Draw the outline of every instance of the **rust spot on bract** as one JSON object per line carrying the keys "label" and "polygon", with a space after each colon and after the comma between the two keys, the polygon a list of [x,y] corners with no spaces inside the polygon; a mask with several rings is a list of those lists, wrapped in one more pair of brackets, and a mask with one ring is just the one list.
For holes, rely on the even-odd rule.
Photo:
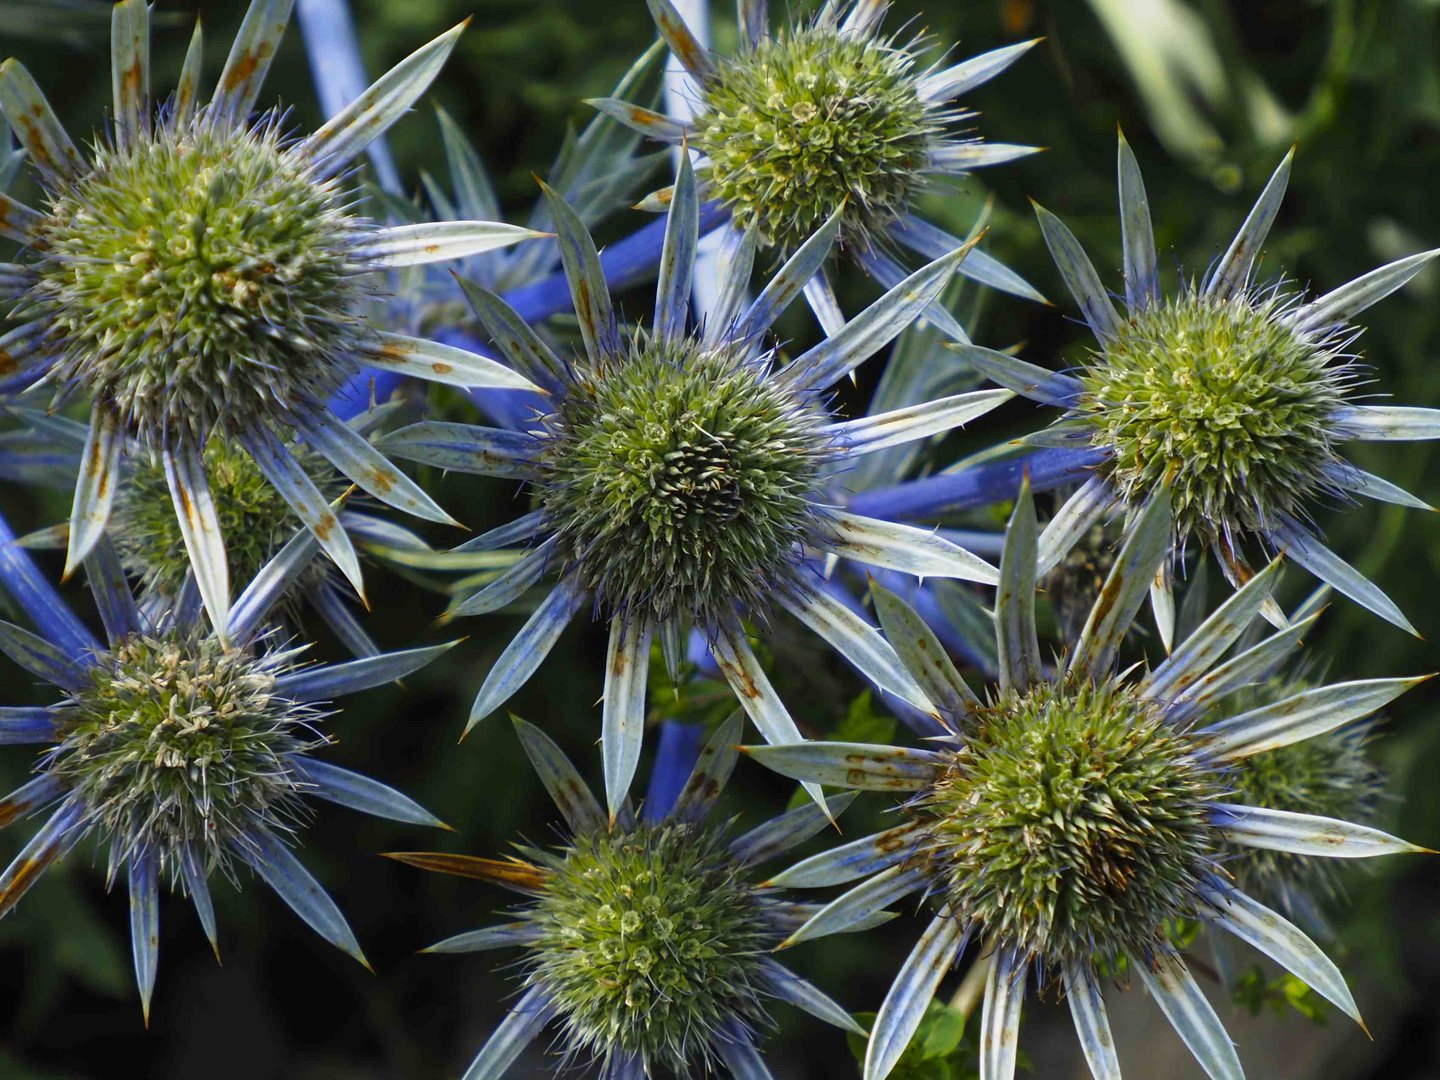
{"label": "rust spot on bract", "polygon": [[427,254],[438,254],[441,250],[441,246],[438,244],[428,244],[424,249]]}
{"label": "rust spot on bract", "polygon": [[719,782],[712,776],[703,773],[693,776],[685,788],[684,796],[702,796],[708,799],[716,797],[721,789]]}
{"label": "rust spot on bract", "polygon": [[60,850],[60,844],[54,844],[14,868],[10,882],[0,893],[0,914],[7,912],[28,890],[33,883],[58,857]]}
{"label": "rust spot on bract", "polygon": [[875,840],[875,848],[882,853],[888,853],[900,850],[907,845],[910,835],[920,827],[919,823],[911,823],[883,834]]}
{"label": "rust spot on bract", "polygon": [[738,682],[742,695],[752,700],[759,698],[761,694],[755,681],[744,669],[737,665],[724,661],[719,662],[722,670],[728,677],[732,677],[732,687]]}
{"label": "rust spot on bract", "polygon": [[1090,617],[1092,625],[1098,626],[1106,619],[1117,603],[1124,583],[1122,579],[1116,578],[1107,582],[1097,598]]}
{"label": "rust spot on bract", "polygon": [[[34,121],[22,117],[21,123],[25,134],[24,140],[26,147],[36,164],[48,168],[53,168],[56,164],[41,130]],[[36,115],[42,115],[37,107]]]}
{"label": "rust spot on bract", "polygon": [[376,494],[387,493],[393,489],[394,485],[394,480],[391,474],[380,468],[372,469],[370,476],[373,484],[377,490]]}
{"label": "rust spot on bract", "polygon": [[196,516],[193,504],[191,500],[189,491],[187,486],[183,484],[176,485],[176,490],[179,499],[182,505],[182,511],[186,519],[192,523],[196,523]]}
{"label": "rust spot on bract", "polygon": [[610,665],[610,673],[618,678],[624,675],[628,667],[628,658],[622,649],[617,649]]}
{"label": "rust spot on bract", "polygon": [[0,801],[0,828],[7,826],[17,819],[31,808],[33,804],[29,800],[17,798],[13,795]]}
{"label": "rust spot on bract", "polygon": [[402,361],[409,359],[412,353],[411,348],[398,342],[388,341],[382,345],[378,351],[377,355],[384,358]]}
{"label": "rust spot on bract", "polygon": [[312,530],[318,539],[323,542],[330,538],[338,522],[334,515],[326,514],[317,521]]}
{"label": "rust spot on bract", "polygon": [[223,85],[224,92],[233,93],[248,81],[255,73],[259,67],[260,57],[252,53],[241,58],[226,78]]}
{"label": "rust spot on bract", "polygon": [[125,88],[138,102],[143,73],[141,61],[138,57],[122,76],[122,83]]}
{"label": "rust spot on bract", "polygon": [[917,783],[913,777],[898,775],[889,775],[866,769],[850,769],[845,776],[848,785],[872,790],[890,788],[897,790],[913,790]]}
{"label": "rust spot on bract", "polygon": [[9,350],[0,349],[0,374],[8,374],[14,370],[18,364],[15,358]]}
{"label": "rust spot on bract", "polygon": [[92,476],[99,476],[100,482],[96,490],[97,498],[104,499],[108,493],[110,487],[111,479],[109,472],[104,469],[104,449],[98,441],[91,448],[90,458],[87,464],[87,473]]}
{"label": "rust spot on bract", "polygon": [[451,373],[455,370],[452,364],[441,362],[432,362],[431,367],[433,372],[438,375],[446,375]]}

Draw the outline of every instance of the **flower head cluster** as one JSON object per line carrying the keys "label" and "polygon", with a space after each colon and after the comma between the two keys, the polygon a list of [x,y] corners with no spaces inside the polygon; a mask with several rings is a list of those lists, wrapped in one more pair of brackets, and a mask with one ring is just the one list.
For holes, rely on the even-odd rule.
{"label": "flower head cluster", "polygon": [[874,592],[887,634],[947,713],[954,736],[928,750],[821,742],[753,748],[752,756],[790,777],[858,789],[911,792],[904,824],[803,861],[773,879],[778,886],[822,886],[866,879],[823,909],[789,939],[791,943],[835,932],[842,920],[875,911],[907,892],[928,892],[938,910],[879,1010],[866,1061],[866,1080],[884,1080],[906,1047],[944,970],[975,940],[989,969],[981,1041],[982,1076],[995,1080],[1014,1076],[1018,1027],[1027,973],[1061,978],[1088,1061],[1097,1076],[1119,1075],[1099,982],[1101,972],[1127,968],[1137,974],[1210,1076],[1242,1076],[1232,1044],[1172,943],[1179,920],[1207,921],[1258,948],[1357,1020],[1357,1008],[1338,970],[1299,928],[1246,894],[1224,869],[1232,848],[1288,853],[1292,858],[1361,857],[1420,849],[1368,827],[1314,812],[1242,802],[1246,788],[1233,782],[1250,758],[1303,746],[1382,707],[1420,679],[1382,679],[1311,688],[1249,708],[1234,694],[1265,680],[1313,622],[1314,615],[1220,662],[1256,618],[1276,581],[1279,561],[1255,576],[1151,672],[1115,674],[1117,651],[1168,552],[1173,523],[1167,486],[1144,504],[1072,651],[1049,673],[1042,664],[1033,612],[1038,548],[1034,504],[1026,485],[1007,532],[996,613],[1001,685],[982,699],[967,687],[918,616],[893,594]]}
{"label": "flower head cluster", "polygon": [[652,639],[659,637],[674,667],[687,628],[702,630],[727,681],[766,735],[784,739],[799,736],[748,642],[740,619],[788,609],[883,687],[927,714],[936,710],[872,626],[831,595],[814,569],[814,554],[827,552],[911,574],[993,582],[994,567],[930,531],[845,512],[834,507],[824,471],[867,453],[951,429],[1007,400],[1007,391],[960,394],[848,423],[832,421],[823,410],[822,392],[894,338],[931,304],[969,248],[958,248],[908,277],[838,331],[787,363],[767,342],[770,326],[818,270],[834,239],[827,229],[802,244],[751,304],[742,304],[749,264],[727,275],[722,307],[702,328],[688,325],[699,221],[697,177],[684,159],[669,213],[653,328],[620,325],[593,241],[572,208],[547,189],[583,340],[584,354],[571,359],[551,347],[505,300],[470,282],[465,287],[476,312],[514,370],[550,391],[551,408],[516,431],[425,420],[382,437],[386,452],[438,467],[525,480],[535,495],[535,511],[455,549],[461,555],[531,541],[534,545],[514,567],[451,608],[451,615],[479,615],[508,605],[553,570],[561,580],[496,662],[471,708],[471,726],[500,706],[533,674],[572,617],[591,600],[611,628],[604,700],[607,797],[612,813],[623,803],[638,757]]}
{"label": "flower head cluster", "polygon": [[[1359,572],[1324,546],[1307,521],[1326,497],[1366,497],[1407,505],[1424,505],[1403,490],[1350,464],[1339,451],[1345,441],[1440,438],[1440,414],[1434,410],[1356,403],[1361,371],[1352,347],[1359,332],[1349,320],[1410,281],[1440,250],[1402,258],[1312,300],[1283,283],[1256,285],[1255,268],[1289,180],[1291,154],[1278,167],[1230,246],[1204,278],[1166,299],[1160,292],[1155,244],[1140,167],[1122,136],[1119,147],[1119,185],[1125,260],[1125,315],[1120,315],[1075,236],[1054,215],[1036,207],[1043,233],[1064,279],[1098,342],[1095,350],[1075,374],[1054,372],[975,345],[955,346],[980,372],[1040,402],[1067,410],[1045,439],[1099,452],[1094,474],[1060,511],[1041,546],[1042,573],[1055,565],[1089,528],[1119,507],[1133,512],[1168,482],[1175,510],[1173,545],[1181,553],[1191,540],[1214,550],[1226,576],[1237,585],[1250,577],[1254,542],[1288,557],[1357,602],[1403,628],[1413,629],[1397,606]],[[1173,599],[1167,577],[1154,607],[1166,641],[1173,635]]]}
{"label": "flower head cluster", "polygon": [[638,816],[628,803],[618,821],[610,823],[578,773],[548,736],[522,721],[515,722],[524,747],[571,829],[570,840],[556,849],[518,848],[523,857],[500,861],[444,854],[398,853],[391,857],[427,869],[473,877],[509,888],[529,897],[507,925],[458,935],[429,948],[428,952],[466,952],[508,947],[522,948],[525,992],[468,1069],[467,1076],[499,1078],[552,1019],[563,1029],[563,1055],[603,1061],[607,1076],[632,1080],[664,1071],[683,1078],[724,1068],[732,1075],[766,1075],[753,1041],[772,1000],[786,1001],[830,1023],[858,1032],[859,1028],[840,1006],[766,955],[810,909],[748,880],[753,868],[824,829],[828,814],[817,806],[803,806],[738,837],[706,820],[737,761],[738,713],[715,730],[673,806],[646,805]]}
{"label": "flower head cluster", "polygon": [[430,498],[331,412],[326,398],[364,365],[459,385],[530,385],[465,350],[368,329],[361,309],[375,272],[476,254],[538,235],[526,229],[475,221],[382,228],[354,213],[344,175],[351,162],[425,91],[458,40],[459,27],[414,53],[317,132],[301,140],[286,136],[280,113],[250,117],[292,8],[289,0],[253,0],[210,102],[197,96],[203,50],[197,29],[174,96],[157,108],[149,91],[149,13],[145,0],[122,0],[113,9],[112,73],[115,96],[111,128],[87,156],[72,142],[30,74],[14,59],[0,65],[0,106],[32,161],[45,196],[40,210],[6,199],[0,209],[0,234],[22,244],[21,261],[10,268],[0,290],[21,325],[0,340],[0,376],[26,385],[43,381],[91,401],[89,439],[75,491],[68,562],[74,570],[100,537],[113,509],[122,460],[135,446],[159,457],[199,588],[212,621],[223,636],[230,603],[223,534],[208,486],[204,448],[211,437],[243,449],[359,590],[362,582],[353,547],[327,501],[285,443],[296,432],[339,471],[382,502],[436,521],[451,520]]}
{"label": "flower head cluster", "polygon": [[46,821],[0,877],[0,915],[14,906],[44,870],[87,837],[107,851],[111,879],[123,872],[129,885],[135,970],[147,1016],[158,967],[160,879],[188,894],[213,945],[218,941],[208,882],[217,872],[235,881],[237,868],[248,865],[325,939],[364,962],[360,948],[339,909],[290,850],[312,799],[322,799],[398,821],[436,826],[441,823],[412,800],[375,781],[315,757],[328,741],[317,731],[330,698],[379,686],[419,669],[449,646],[383,654],[341,665],[301,665],[299,647],[273,647],[262,622],[300,568],[278,561],[266,567],[239,601],[230,644],[199,626],[197,604],[177,605],[154,617],[137,603],[125,586],[112,548],[104,541],[87,565],[107,630],[105,643],[97,642],[54,595],[42,608],[48,639],[0,622],[0,649],[29,673],[59,688],[64,696],[50,707],[0,709],[0,742],[43,746],[33,779],[0,802],[0,825],[42,811]]}
{"label": "flower head cluster", "polygon": [[[731,241],[789,254],[827,226],[877,281],[890,288],[906,275],[891,251],[900,247],[933,259],[957,247],[960,241],[910,213],[911,202],[936,177],[955,177],[1031,154],[1033,147],[989,143],[955,132],[959,122],[973,115],[953,104],[961,96],[1004,71],[1036,42],[1004,47],[945,68],[924,61],[925,37],[907,40],[881,32],[889,2],[830,3],[812,18],[769,32],[764,4],[742,9],[741,44],[733,56],[711,54],[669,0],[648,0],[657,27],[694,84],[675,102],[680,115],[667,116],[613,97],[590,103],[653,139],[675,145],[685,142],[698,153],[702,198],[716,200],[731,213]],[[1039,294],[1014,272],[981,253],[958,272],[1017,295],[1039,300]],[[826,327],[837,326],[844,321],[824,273],[818,270],[805,295]],[[938,307],[929,314],[958,340],[968,340],[952,316]]]}

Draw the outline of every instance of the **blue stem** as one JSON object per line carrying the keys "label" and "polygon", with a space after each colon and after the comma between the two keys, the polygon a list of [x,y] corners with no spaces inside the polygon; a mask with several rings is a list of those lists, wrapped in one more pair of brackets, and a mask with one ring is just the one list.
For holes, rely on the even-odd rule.
{"label": "blue stem", "polygon": [[933,517],[939,514],[979,508],[1016,497],[1025,472],[1029,471],[1032,490],[1038,493],[1084,480],[1090,471],[1103,460],[1103,453],[1092,450],[1041,449],[1031,453],[1002,461],[975,466],[952,474],[943,474],[858,493],[852,496],[845,507],[852,512],[891,521]]}
{"label": "blue stem", "polygon": [[673,809],[698,760],[705,733],[703,725],[667,719],[661,726],[659,745],[642,812],[643,819],[649,822],[661,821]]}

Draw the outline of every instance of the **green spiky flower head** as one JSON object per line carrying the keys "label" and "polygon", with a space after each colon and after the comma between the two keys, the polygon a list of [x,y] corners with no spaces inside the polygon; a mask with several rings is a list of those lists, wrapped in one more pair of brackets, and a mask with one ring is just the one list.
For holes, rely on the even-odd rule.
{"label": "green spiky flower head", "polygon": [[321,742],[310,726],[322,713],[276,693],[277,672],[284,669],[285,653],[257,654],[224,646],[215,637],[174,630],[157,636],[136,634],[121,639],[88,670],[86,682],[56,709],[58,746],[49,754],[48,770],[85,806],[89,828],[110,847],[112,866],[144,851],[157,853],[163,866],[177,873],[187,860],[204,869],[229,871],[235,850],[255,828],[287,828],[295,821],[305,781],[292,760]]}
{"label": "green spiky flower head", "polygon": [[153,446],[182,432],[244,431],[260,418],[291,410],[332,390],[349,374],[366,330],[356,311],[366,292],[354,270],[365,230],[346,209],[347,194],[336,180],[317,177],[306,161],[287,151],[274,115],[252,126],[223,127],[202,112],[192,117],[173,116],[120,143],[100,143],[83,170],[48,184],[46,211],[37,231],[34,284],[20,306],[19,317],[46,319],[50,339],[61,355],[52,377],[110,403],[128,428]]}
{"label": "green spiky flower head", "polygon": [[665,620],[677,616],[711,620],[741,605],[762,605],[766,592],[791,574],[799,546],[812,533],[814,516],[808,498],[816,493],[829,447],[818,431],[821,421],[816,409],[768,375],[769,358],[746,360],[743,342],[708,349],[692,338],[666,340],[637,331],[626,353],[577,370],[573,389],[546,421],[550,434],[541,465],[539,498],[551,519],[564,552],[607,609]]}
{"label": "green spiky flower head", "polygon": [[1317,496],[1334,488],[1327,472],[1340,461],[1333,447],[1333,416],[1354,380],[1353,367],[1338,360],[1336,343],[1298,331],[1286,317],[1286,301],[1272,293],[1257,297],[1240,292],[1222,299],[1189,289],[1176,297],[1132,313],[1117,335],[1086,362],[1081,378],[1085,390],[1077,410],[1092,427],[1091,442],[1110,454],[1103,467],[1126,499],[1139,501],[1171,480],[1177,535],[1210,544],[1231,530],[1263,534],[1280,521],[1304,512]]}
{"label": "green spiky flower head", "polygon": [[785,27],[732,57],[718,60],[718,73],[702,94],[691,144],[709,160],[708,178],[720,200],[730,207],[738,227],[756,230],[762,244],[792,251],[843,206],[842,240],[865,244],[898,218],[918,189],[950,110],[922,100],[918,87],[921,68],[912,47],[874,33],[843,32],[826,20]]}
{"label": "green spiky flower head", "polygon": [[1213,832],[1207,820],[1208,803],[1224,790],[1217,775],[1165,721],[1159,710],[1122,683],[1076,679],[1059,684],[1040,683],[1026,693],[1002,692],[976,715],[961,746],[950,754],[942,777],[914,806],[931,824],[925,858],[934,860],[945,884],[939,899],[963,920],[978,922],[997,941],[1054,964],[1142,955],[1165,945],[1167,924],[1193,910],[1196,884],[1213,866]]}
{"label": "green spiky flower head", "polygon": [[752,891],[740,876],[740,867],[711,830],[678,822],[579,838],[551,863],[543,895],[525,916],[538,930],[529,970],[531,983],[543,987],[565,1028],[571,1051],[599,1057],[633,1057],[643,1063],[647,1075],[658,1067],[684,1076],[711,1064],[712,1046],[729,1023],[750,1027],[765,1021],[760,988],[761,960],[770,945]]}

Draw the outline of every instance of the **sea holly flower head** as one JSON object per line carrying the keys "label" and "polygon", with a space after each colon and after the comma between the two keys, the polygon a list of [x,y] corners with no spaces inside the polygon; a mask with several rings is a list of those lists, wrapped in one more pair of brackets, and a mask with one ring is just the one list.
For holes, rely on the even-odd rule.
{"label": "sea holly flower head", "polygon": [[511,569],[450,608],[450,616],[483,614],[506,606],[553,571],[560,579],[486,677],[471,711],[471,726],[503,704],[536,670],[571,618],[588,603],[610,626],[603,738],[608,807],[618,813],[639,757],[652,641],[659,639],[670,670],[677,671],[689,628],[701,630],[722,672],[766,737],[788,740],[799,734],[748,642],[742,619],[788,609],[882,687],[930,715],[935,709],[874,628],[832,593],[816,570],[816,553],[832,553],[904,573],[994,582],[994,567],[935,533],[840,511],[829,477],[860,455],[951,429],[1007,400],[1009,391],[959,394],[852,421],[834,421],[824,413],[823,391],[886,345],[931,303],[969,249],[962,246],[916,272],[832,335],[787,363],[768,338],[770,328],[826,258],[841,225],[836,215],[798,249],[750,304],[743,303],[753,250],[731,254],[717,311],[698,328],[688,320],[700,215],[696,175],[683,157],[669,214],[652,326],[627,327],[618,320],[593,241],[571,207],[546,188],[581,331],[583,354],[573,357],[553,348],[502,298],[468,281],[466,290],[491,339],[515,370],[549,391],[552,407],[515,431],[434,421],[410,425],[378,440],[387,453],[439,467],[527,481],[536,509],[455,549],[456,557],[524,544],[533,545]]}
{"label": "sea holly flower head", "polygon": [[[1440,248],[1399,259],[1315,299],[1283,279],[1267,285],[1255,281],[1258,259],[1288,182],[1293,152],[1278,167],[1230,246],[1202,279],[1185,283],[1173,297],[1161,293],[1149,207],[1138,163],[1122,136],[1118,162],[1125,284],[1123,317],[1075,237],[1058,218],[1037,206],[1040,225],[1059,269],[1096,338],[1096,346],[1074,373],[1053,372],[995,351],[964,344],[953,347],[990,378],[1066,414],[1035,441],[1058,447],[1089,448],[1102,456],[1091,477],[1053,518],[1039,544],[1042,573],[1053,567],[1089,528],[1121,507],[1131,514],[1166,483],[1174,508],[1174,549],[1181,554],[1191,542],[1213,550],[1225,574],[1237,586],[1251,575],[1255,547],[1279,552],[1370,610],[1414,632],[1397,606],[1363,575],[1323,545],[1309,522],[1318,504],[1362,497],[1423,508],[1416,497],[1350,463],[1341,452],[1346,441],[1440,438],[1440,411],[1361,403],[1360,387],[1367,382],[1356,351],[1354,316],[1400,288],[1440,253]],[[1172,642],[1175,610],[1169,568],[1154,592],[1155,615],[1165,642]],[[1279,625],[1283,616],[1272,602],[1265,615]]]}
{"label": "sea holly flower head", "polygon": [[582,574],[604,609],[662,622],[680,616],[712,623],[738,604],[758,609],[769,586],[788,577],[796,550],[821,528],[810,501],[821,485],[823,465],[836,454],[815,406],[767,377],[768,357],[750,358],[737,348],[706,349],[694,336],[671,342],[637,331],[624,354],[575,371],[575,388],[552,413],[537,489],[562,545],[583,554]]}
{"label": "sea holly flower head", "polygon": [[1173,524],[1167,486],[1142,506],[1073,648],[1050,667],[1042,663],[1034,612],[1039,546],[1034,501],[1025,483],[1007,531],[995,616],[1001,681],[981,695],[966,685],[918,614],[889,592],[872,590],[887,636],[944,711],[953,733],[926,749],[817,742],[750,748],[747,753],[789,777],[855,789],[910,793],[903,824],[802,861],[771,880],[781,887],[817,887],[859,882],[819,911],[788,943],[821,937],[910,893],[927,893],[936,911],[877,1015],[865,1063],[865,1080],[881,1080],[893,1070],[943,977],[973,941],[988,968],[981,1028],[981,1076],[1007,1080],[1015,1074],[1018,1029],[1028,976],[1061,981],[1092,1073],[1101,1079],[1120,1075],[1101,990],[1101,975],[1125,969],[1137,976],[1211,1077],[1243,1076],[1234,1048],[1175,946],[1177,925],[1205,922],[1259,949],[1358,1021],[1359,1013],[1339,971],[1302,930],[1249,895],[1227,871],[1234,850],[1284,853],[1297,859],[1362,857],[1421,850],[1367,826],[1323,815],[1333,804],[1281,809],[1247,802],[1240,776],[1248,760],[1308,744],[1367,716],[1422,680],[1400,678],[1315,686],[1253,705],[1237,694],[1269,679],[1319,615],[1315,613],[1249,646],[1241,640],[1277,582],[1280,560],[1258,572],[1155,667],[1116,671],[1119,648],[1168,553]]}
{"label": "sea holly flower head", "polygon": [[[960,241],[911,214],[911,202],[939,177],[955,177],[1031,154],[1036,148],[983,142],[958,127],[973,114],[954,104],[964,94],[1002,72],[1036,43],[1030,42],[998,49],[948,67],[927,60],[928,38],[886,34],[881,28],[889,6],[887,0],[828,1],[816,14],[770,31],[765,0],[740,3],[740,48],[731,56],[706,50],[669,0],[648,0],[657,28],[690,78],[683,116],[668,116],[617,98],[596,99],[592,105],[656,140],[677,145],[684,142],[698,155],[702,198],[718,202],[730,213],[729,242],[790,255],[832,218],[838,218],[838,240],[882,286],[893,286],[907,274],[893,252],[902,248],[932,259],[958,246]],[[1033,287],[997,261],[977,251],[958,272],[1014,294],[1040,299]],[[823,270],[818,267],[805,292],[822,323],[832,330],[845,322]],[[929,313],[949,334],[968,341],[958,323],[938,305]],[[667,193],[661,192],[644,204],[663,205]]]}
{"label": "sea holly flower head", "polygon": [[[725,824],[707,821],[737,760],[738,712],[714,731],[673,805],[627,806],[612,825],[569,760],[547,736],[524,721],[514,721],[525,750],[565,818],[571,836],[556,848],[517,847],[520,856],[501,861],[435,853],[398,853],[390,856],[421,868],[479,878],[527,896],[508,924],[457,935],[425,950],[444,954],[519,947],[525,991],[465,1074],[468,1080],[497,1080],[552,1021],[562,1029],[563,1057],[594,1059],[615,1080],[667,1074],[685,1077],[721,1072],[739,1076],[768,1076],[756,1043],[774,1001],[788,1002],[839,1028],[864,1033],[841,1007],[767,954],[812,909],[754,880],[753,868],[818,833],[829,822],[826,811],[809,804],[735,837]],[[829,808],[836,813],[850,800],[847,795]],[[859,920],[852,930],[889,918]]]}
{"label": "sea holly flower head", "polygon": [[282,113],[252,114],[294,0],[252,0],[211,100],[200,99],[202,37],[197,26],[175,94],[157,106],[150,94],[149,10],[144,0],[123,0],[112,8],[113,116],[87,154],[70,139],[30,74],[13,58],[0,65],[0,105],[32,162],[44,196],[38,210],[0,195],[0,234],[21,244],[20,258],[0,278],[0,296],[20,325],[0,339],[0,375],[8,382],[53,384],[58,394],[82,393],[91,403],[90,434],[74,499],[68,565],[77,568],[103,531],[114,504],[121,458],[131,447],[160,459],[208,615],[223,636],[229,604],[229,573],[202,456],[211,436],[242,446],[355,586],[362,586],[353,546],[303,466],[284,444],[295,433],[348,478],[381,501],[431,520],[451,520],[431,499],[330,412],[327,397],[363,366],[443,382],[530,388],[530,383],[467,351],[369,329],[362,315],[378,272],[463,257],[540,235],[527,229],[476,220],[383,228],[356,213],[345,175],[353,160],[424,92],[454,47],[460,26],[415,52],[318,131],[302,139],[286,134]]}
{"label": "sea holly flower head", "polygon": [[[200,624],[198,601],[147,611],[131,595],[113,545],[103,537],[87,557],[86,572],[106,629],[104,642],[95,640],[53,593],[38,607],[46,637],[0,622],[0,649],[29,673],[57,687],[63,696],[51,706],[0,708],[0,743],[41,746],[33,779],[0,801],[0,824],[7,825],[27,814],[44,814],[43,825],[0,876],[0,915],[12,908],[46,868],[88,838],[106,852],[110,880],[123,875],[129,887],[134,966],[147,1018],[157,972],[161,881],[189,896],[213,947],[218,941],[208,882],[218,873],[235,883],[246,866],[278,893],[318,934],[364,963],[364,955],[339,909],[291,850],[316,798],[405,823],[441,825],[419,805],[385,785],[325,761],[317,754],[332,741],[321,732],[333,698],[385,684],[417,670],[448,649],[449,645],[380,654],[341,664],[305,664],[303,646],[279,641],[263,621],[302,565],[282,556],[263,569],[239,599],[227,642]],[[12,589],[31,586],[16,570],[26,559],[12,551],[3,584]]]}

